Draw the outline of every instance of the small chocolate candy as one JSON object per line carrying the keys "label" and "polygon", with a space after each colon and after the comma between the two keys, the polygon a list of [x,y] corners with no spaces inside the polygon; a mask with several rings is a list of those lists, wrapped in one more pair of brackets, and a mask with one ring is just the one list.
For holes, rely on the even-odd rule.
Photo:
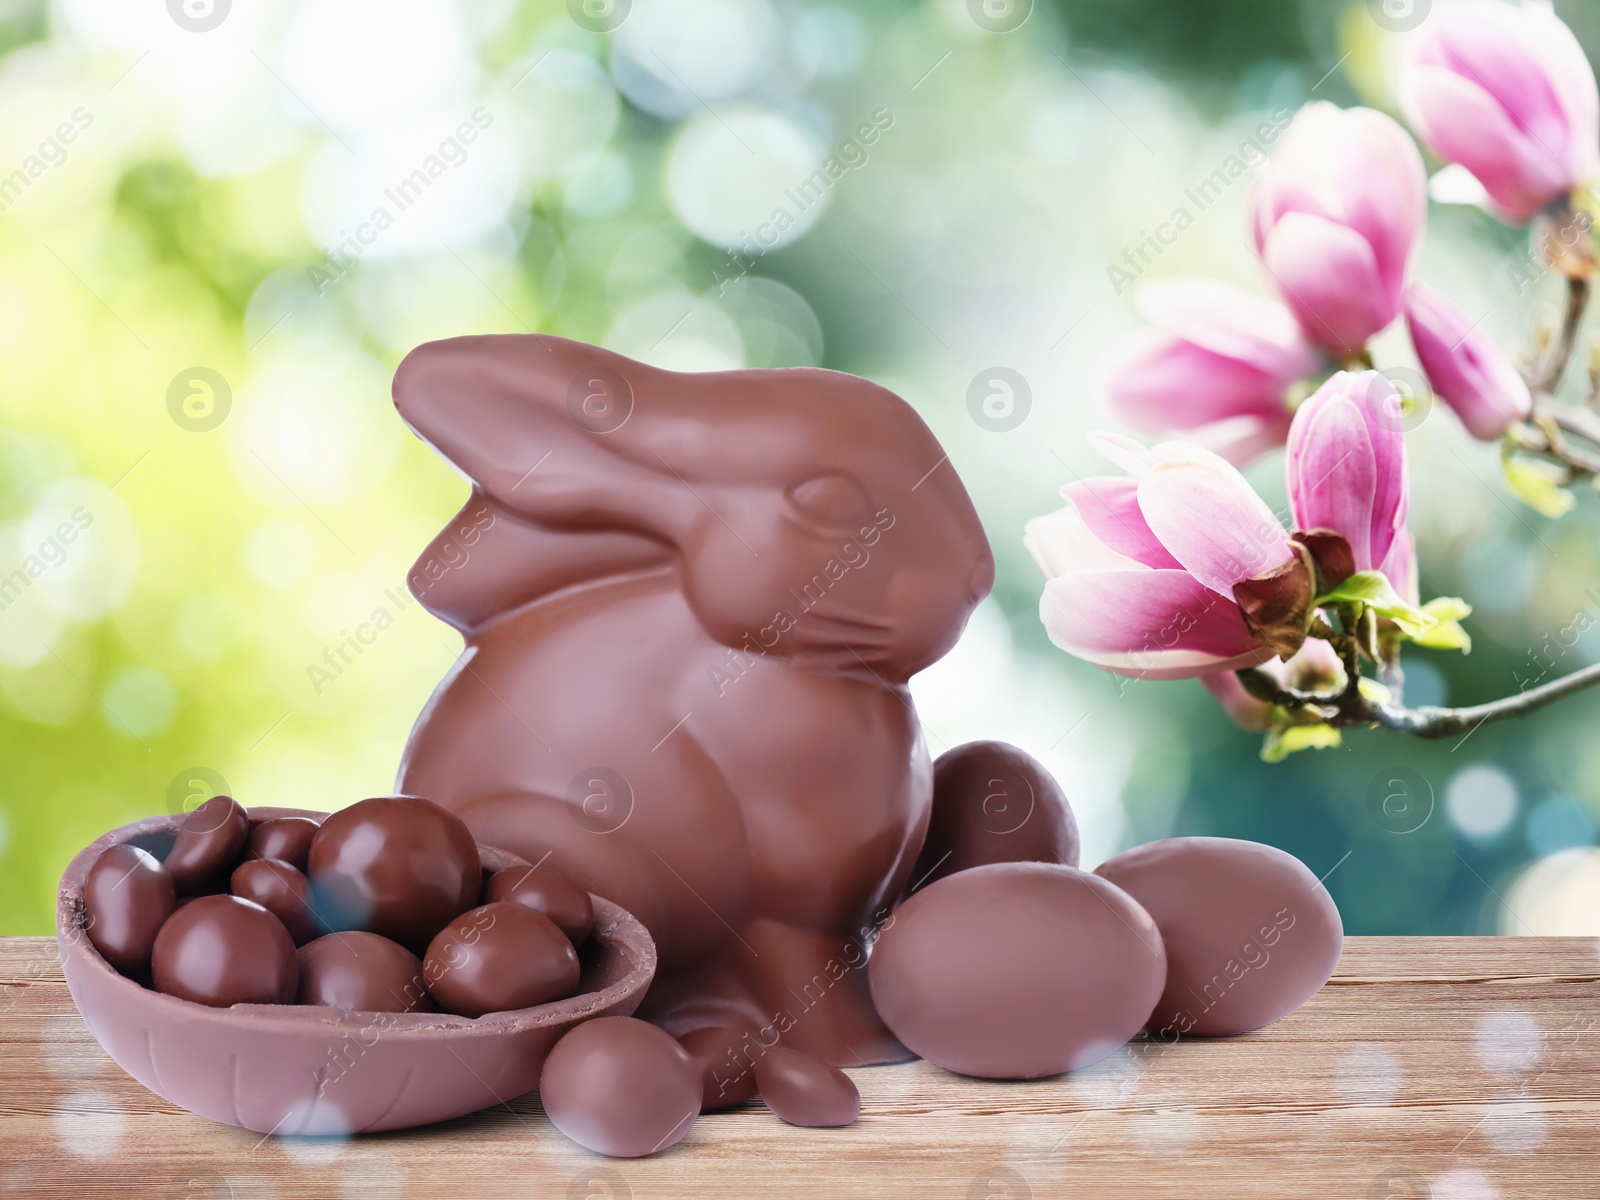
{"label": "small chocolate candy", "polygon": [[759,1093],[771,1111],[789,1124],[810,1127],[837,1127],[851,1124],[859,1115],[861,1104],[858,1088],[842,1070],[793,1049],[776,1045],[756,1059],[754,1069]]}
{"label": "small chocolate candy", "polygon": [[286,862],[303,872],[306,868],[311,842],[318,829],[318,823],[306,817],[283,817],[264,821],[252,828],[246,844],[245,860],[269,859]]}
{"label": "small chocolate candy", "polygon": [[1139,1032],[1160,997],[1166,978],[1166,960],[1159,932],[1148,914],[1126,893],[1098,876],[1069,867],[1036,863],[1005,863],[969,868],[923,888],[899,907],[883,928],[869,961],[869,980],[875,1007],[889,1028],[907,1047],[935,1064],[963,1074],[994,1078],[1038,1078],[1086,1066],[1106,1056]]}
{"label": "small chocolate candy", "polygon": [[531,1007],[565,997],[577,986],[580,968],[574,948],[558,927],[545,915],[515,902],[495,902],[468,911],[444,927],[430,943],[423,963],[428,989],[442,1010],[474,1018],[492,1012]]}
{"label": "small chocolate candy", "polygon": [[1166,987],[1147,1027],[1154,1036],[1169,1041],[1185,1036],[1220,1036],[1246,1032],[1280,1018],[1306,1002],[1327,982],[1340,960],[1343,935],[1340,915],[1328,892],[1309,869],[1295,857],[1273,847],[1248,841],[1209,837],[1165,839],[1136,847],[1103,863],[1095,872],[1125,890],[1149,912],[1163,938],[1168,962]]}
{"label": "small chocolate candy", "polygon": [[359,930],[325,935],[302,946],[298,952],[300,976],[298,994],[299,1004],[320,1005],[350,1011],[377,1012],[432,1012],[436,1009],[427,991],[421,961],[403,946],[379,935]]}
{"label": "small chocolate candy", "polygon": [[593,927],[594,913],[590,895],[565,875],[553,868],[520,866],[503,870],[490,877],[484,895],[485,902],[508,901],[519,903],[543,913],[555,923],[576,947],[582,945]]}
{"label": "small chocolate candy", "polygon": [[679,1035],[677,1039],[690,1056],[700,1074],[702,1089],[701,1111],[716,1111],[737,1106],[756,1095],[756,1076],[751,1064],[752,1053],[748,1036],[735,1028],[724,1026],[707,1026]]}
{"label": "small chocolate candy", "polygon": [[917,889],[962,870],[991,863],[1034,861],[1077,867],[1079,860],[1079,836],[1074,816],[1062,790],[1046,768],[1019,748],[1002,742],[982,741],[963,744],[941,755],[935,763],[932,811],[924,847],[910,876],[910,884]]}
{"label": "small chocolate candy", "polygon": [[224,885],[249,835],[249,823],[245,809],[232,797],[220,795],[207,800],[187,816],[180,828],[164,864],[179,894],[187,895],[207,892]]}
{"label": "small chocolate candy", "polygon": [[701,1077],[688,1053],[671,1036],[652,1024],[631,1017],[605,1017],[579,1024],[556,1043],[543,1065],[539,1091],[545,1111],[558,1130],[586,1149],[615,1157],[641,1157],[667,1148],[685,1136],[700,1111]]}
{"label": "small chocolate candy", "polygon": [[428,800],[403,796],[366,799],[326,817],[311,841],[307,868],[321,916],[333,930],[361,929],[387,936],[415,951],[422,951],[445,925],[477,903],[482,889],[482,873],[476,842],[461,819]]}
{"label": "small chocolate candy", "polygon": [[154,856],[130,844],[112,846],[97,858],[84,881],[83,894],[87,934],[91,943],[111,965],[124,975],[140,977],[148,972],[152,948],[160,928],[176,908],[175,888],[170,875]]}
{"label": "small chocolate candy", "polygon": [[274,859],[260,859],[242,862],[231,875],[230,888],[232,894],[261,905],[283,921],[297,947],[327,932],[314,910],[310,883],[303,873],[288,863]]}
{"label": "small chocolate candy", "polygon": [[152,966],[156,990],[215,1008],[238,1004],[293,1004],[298,985],[298,964],[292,938],[279,919],[258,904],[229,894],[199,897],[166,920],[153,945]]}

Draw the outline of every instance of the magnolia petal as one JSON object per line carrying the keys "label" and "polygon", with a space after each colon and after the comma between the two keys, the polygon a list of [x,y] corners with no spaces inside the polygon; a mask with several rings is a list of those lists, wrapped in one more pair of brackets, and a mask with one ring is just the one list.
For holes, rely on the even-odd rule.
{"label": "magnolia petal", "polygon": [[1378,487],[1378,472],[1367,424],[1358,406],[1342,396],[1336,394],[1300,415],[1291,431],[1288,470],[1291,507],[1296,528],[1334,530],[1348,541],[1357,572],[1374,568],[1372,540],[1374,500]]}
{"label": "magnolia petal", "polygon": [[1426,221],[1426,169],[1413,139],[1392,117],[1372,109],[1356,107],[1345,111],[1341,127],[1339,183],[1342,221],[1363,237],[1372,249],[1387,295],[1396,295],[1402,287],[1409,261]]}
{"label": "magnolia petal", "polygon": [[1305,342],[1291,313],[1282,304],[1212,279],[1188,277],[1162,277],[1141,285],[1135,301],[1139,310],[1152,324],[1176,339],[1258,371],[1264,376],[1289,382],[1316,372],[1321,360],[1314,350]]}
{"label": "magnolia petal", "polygon": [[1062,494],[1070,501],[1091,534],[1109,548],[1148,567],[1177,569],[1181,566],[1160,543],[1150,529],[1139,507],[1137,498],[1138,482],[1130,478],[1115,476],[1096,476],[1062,487]]}
{"label": "magnolia petal", "polygon": [[1255,663],[1271,655],[1250,637],[1235,603],[1202,586],[1186,572],[1174,570],[1092,570],[1066,574],[1048,582],[1041,600],[1040,616],[1053,643],[1069,653],[1119,673],[1171,678],[1205,674],[1235,662]]}
{"label": "magnolia petal", "polygon": [[1107,395],[1108,406],[1114,415],[1131,425],[1156,432],[1191,431],[1241,415],[1263,420],[1275,416],[1288,417],[1286,394],[1295,377],[1277,377],[1237,359],[1222,356],[1189,342],[1158,335],[1139,339],[1113,369]]}
{"label": "magnolia petal", "polygon": [[1398,290],[1391,300],[1370,244],[1356,231],[1327,219],[1293,212],[1276,224],[1268,238],[1264,261],[1309,339],[1341,355],[1358,352],[1368,339],[1390,323],[1399,310]]}
{"label": "magnolia petal", "polygon": [[1047,580],[1075,571],[1098,569],[1135,569],[1142,565],[1113,550],[1093,535],[1075,508],[1068,506],[1053,513],[1030,519],[1024,529],[1024,544]]}
{"label": "magnolia petal", "polygon": [[1407,324],[1417,356],[1432,389],[1448,404],[1475,438],[1488,441],[1498,440],[1514,421],[1526,419],[1533,404],[1528,386],[1511,361],[1481,328],[1474,327],[1460,310],[1431,288],[1416,282],[1407,290],[1406,305]]}
{"label": "magnolia petal", "polygon": [[1171,458],[1151,469],[1139,483],[1138,503],[1151,530],[1168,552],[1201,583],[1231,600],[1235,583],[1276,567],[1293,554],[1286,534],[1271,510],[1236,469],[1209,452],[1202,458]]}
{"label": "magnolia petal", "polygon": [[1462,164],[1483,184],[1499,214],[1510,223],[1527,223],[1542,207],[1568,190],[1573,181],[1564,155],[1529,138],[1499,103],[1476,82],[1441,67],[1414,65],[1402,78],[1401,101],[1410,121],[1432,150],[1444,161]]}

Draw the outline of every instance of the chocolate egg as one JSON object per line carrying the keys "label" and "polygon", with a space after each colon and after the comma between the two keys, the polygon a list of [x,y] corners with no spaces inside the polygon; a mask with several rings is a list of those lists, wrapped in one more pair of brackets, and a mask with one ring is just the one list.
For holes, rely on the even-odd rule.
{"label": "chocolate egg", "polygon": [[288,1004],[294,1002],[298,980],[298,963],[291,937],[279,919],[259,905],[229,894],[200,897],[173,914],[163,925],[153,944],[152,967],[156,990],[207,1006],[226,1007],[236,1004]]}
{"label": "chocolate egg", "polygon": [[302,817],[285,817],[264,821],[252,828],[246,843],[245,860],[269,859],[286,862],[303,872],[306,868],[311,841],[318,829],[318,822]]}
{"label": "chocolate egg", "polygon": [[724,1026],[707,1026],[678,1035],[677,1039],[691,1058],[700,1074],[702,1090],[701,1111],[715,1111],[733,1107],[746,1101],[756,1094],[756,1079],[751,1063],[752,1054],[747,1035],[736,1029]]}
{"label": "chocolate egg", "polygon": [[164,862],[179,894],[197,894],[223,886],[248,838],[250,830],[246,811],[231,796],[219,795],[204,802],[185,819]]}
{"label": "chocolate egg", "polygon": [[435,1007],[427,991],[422,962],[403,946],[379,935],[359,930],[325,935],[301,947],[298,953],[299,967],[298,1003],[355,1011],[374,1012],[435,1012]]}
{"label": "chocolate egg", "polygon": [[771,1111],[789,1124],[810,1127],[836,1127],[850,1124],[858,1117],[861,1105],[859,1092],[852,1080],[841,1070],[805,1054],[777,1045],[756,1059],[754,1067],[759,1093]]}
{"label": "chocolate egg", "polygon": [[577,985],[581,968],[571,942],[550,919],[532,909],[513,902],[495,902],[471,910],[445,926],[431,942],[424,960],[424,975],[433,998],[446,1011],[470,1017],[543,1004],[569,995]]}
{"label": "chocolate egg", "polygon": [[105,850],[95,861],[84,882],[83,895],[87,936],[102,956],[122,974],[139,977],[147,973],[156,936],[177,905],[173,881],[163,865],[152,855],[132,845],[120,844]]}
{"label": "chocolate egg", "polygon": [[360,929],[381,934],[419,952],[449,922],[478,902],[483,879],[476,843],[462,820],[430,801],[414,797],[383,797],[364,800],[326,817],[311,842],[307,866],[320,914],[333,930]]}
{"label": "chocolate egg", "polygon": [[929,827],[923,849],[908,881],[917,889],[962,870],[997,862],[1043,862],[1076,867],[1079,860],[1079,835],[1074,817],[1063,791],[1042,764],[1014,746],[993,740],[963,744],[940,756],[935,764],[933,801]]}
{"label": "chocolate egg", "polygon": [[654,1025],[629,1017],[604,1017],[576,1026],[555,1044],[543,1065],[539,1090],[546,1113],[558,1130],[586,1149],[615,1157],[638,1157],[655,1153],[678,1142],[688,1131],[700,1111],[701,1084],[699,1074],[688,1053],[672,1037]]}
{"label": "chocolate egg", "polygon": [[232,894],[260,905],[279,918],[288,930],[295,944],[299,946],[327,932],[313,909],[311,885],[305,875],[287,862],[274,859],[259,859],[241,863],[231,875],[230,890]]}
{"label": "chocolate egg", "polygon": [[1185,1035],[1216,1036],[1242,1033],[1274,1021],[1305,1003],[1327,982],[1337,965],[1342,951],[1342,922],[1334,902],[1313,873],[1295,857],[1273,847],[1248,841],[1209,837],[1186,837],[1157,841],[1131,849],[1103,863],[1095,872],[1132,895],[1151,916],[1164,939],[1168,965],[1166,986],[1148,1025],[1151,1033],[1168,1041]]}
{"label": "chocolate egg", "polygon": [[968,1075],[997,1078],[1033,1078],[1061,1073],[1098,1061],[1139,1032],[1160,997],[1166,976],[1165,952],[1154,922],[1128,894],[1097,876],[1070,867],[1035,863],[1007,863],[973,867],[922,888],[895,911],[883,928],[869,960],[869,982],[876,1009],[890,1029],[908,1048],[937,1065]]}
{"label": "chocolate egg", "polygon": [[590,894],[559,871],[548,867],[515,867],[498,872],[489,878],[485,891],[484,902],[510,901],[522,904],[548,916],[576,947],[588,937],[595,920]]}

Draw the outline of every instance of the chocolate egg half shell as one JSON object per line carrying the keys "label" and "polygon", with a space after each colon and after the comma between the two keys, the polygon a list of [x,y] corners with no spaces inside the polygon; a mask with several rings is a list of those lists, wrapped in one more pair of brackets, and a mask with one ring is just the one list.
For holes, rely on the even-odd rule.
{"label": "chocolate egg half shell", "polygon": [[918,888],[962,870],[991,863],[1032,861],[1077,866],[1079,859],[1079,833],[1065,794],[1045,767],[1019,748],[1002,742],[982,741],[961,745],[940,756],[935,764],[932,812],[924,846],[909,881]]}
{"label": "chocolate egg half shell", "polygon": [[915,1053],[954,1072],[989,1078],[1038,1078],[1086,1066],[1108,1055],[1140,1031],[1160,997],[1166,976],[1166,958],[1155,922],[1127,893],[1097,876],[1071,867],[1036,863],[1003,863],[970,868],[926,886],[897,908],[881,932],[868,966],[875,1007],[893,1033]]}
{"label": "chocolate egg half shell", "polygon": [[1132,895],[1150,914],[1161,934],[1168,960],[1167,984],[1148,1025],[1152,1034],[1167,1040],[1189,1035],[1216,1036],[1243,1033],[1283,1017],[1310,999],[1331,977],[1342,951],[1342,923],[1335,904],[1315,875],[1300,860],[1274,847],[1247,841],[1209,837],[1164,839],[1133,848],[1101,864],[1096,873]]}

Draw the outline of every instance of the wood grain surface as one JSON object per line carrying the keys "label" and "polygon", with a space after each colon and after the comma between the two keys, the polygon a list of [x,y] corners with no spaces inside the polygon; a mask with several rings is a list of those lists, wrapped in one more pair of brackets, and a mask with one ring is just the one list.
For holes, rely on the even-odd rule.
{"label": "wood grain surface", "polygon": [[147,1092],[106,1057],[80,1020],[63,983],[52,938],[0,938],[0,1195],[210,1198],[387,1197],[665,1198],[780,1197],[1018,1200],[1049,1197],[1401,1200],[1577,1200],[1600,1197],[1600,943],[1590,939],[1348,939],[1339,972],[1318,997],[1298,1013],[1254,1034],[1228,1040],[1132,1044],[1098,1066],[1072,1076],[1033,1083],[982,1082],[953,1076],[925,1063],[851,1071],[863,1095],[862,1118],[846,1130],[814,1131],[785,1126],[758,1103],[701,1118],[682,1143],[651,1160],[609,1160],[584,1152],[553,1130],[534,1095],[427,1130],[345,1139],[270,1139],[196,1118]]}

